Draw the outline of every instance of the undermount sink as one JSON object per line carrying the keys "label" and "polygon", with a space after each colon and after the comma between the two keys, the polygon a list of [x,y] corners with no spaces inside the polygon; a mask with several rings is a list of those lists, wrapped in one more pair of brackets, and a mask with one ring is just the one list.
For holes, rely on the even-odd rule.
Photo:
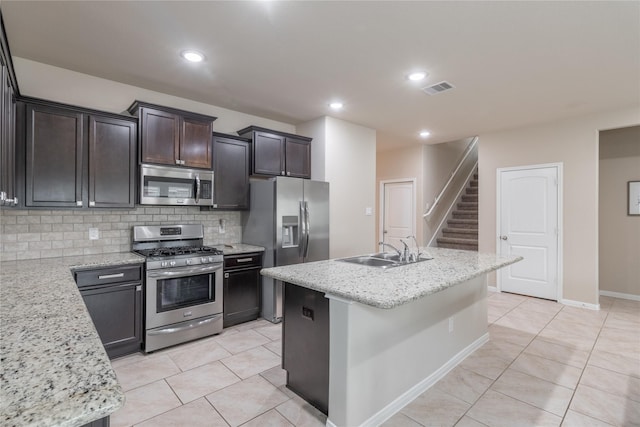
{"label": "undermount sink", "polygon": [[383,269],[407,265],[432,259],[431,257],[421,256],[417,261],[405,262],[400,261],[400,256],[397,254],[384,252],[370,255],[359,256],[337,259],[339,261],[357,264],[366,266],[375,267]]}

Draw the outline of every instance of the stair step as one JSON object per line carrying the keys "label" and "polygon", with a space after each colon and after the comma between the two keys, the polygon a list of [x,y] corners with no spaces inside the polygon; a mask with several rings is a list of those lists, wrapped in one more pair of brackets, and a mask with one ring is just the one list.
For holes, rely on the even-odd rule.
{"label": "stair step", "polygon": [[478,222],[477,218],[475,219],[451,219],[447,221],[447,225],[451,228],[456,228],[473,229],[477,230],[478,228]]}
{"label": "stair step", "polygon": [[457,204],[457,206],[458,210],[462,211],[471,210],[477,211],[478,209],[478,202],[468,202],[464,201]]}
{"label": "stair step", "polygon": [[454,228],[444,228],[442,231],[443,237],[448,238],[468,239],[472,239],[476,241],[478,240],[478,229]]}
{"label": "stair step", "polygon": [[469,186],[472,187],[478,187],[478,185],[479,181],[476,179],[469,181]]}
{"label": "stair step", "polygon": [[475,179],[473,180],[478,180],[479,178],[478,173],[474,173],[473,178]]}
{"label": "stair step", "polygon": [[466,194],[462,195],[462,201],[465,202],[473,202],[477,203],[478,201],[478,194]]}
{"label": "stair step", "polygon": [[437,239],[438,247],[453,249],[471,250],[476,251],[478,250],[478,241],[470,239],[452,238],[448,238],[444,237]]}
{"label": "stair step", "polygon": [[478,193],[478,187],[468,187],[466,190],[466,194],[471,195],[477,195]]}
{"label": "stair step", "polygon": [[454,211],[452,214],[454,219],[477,219],[478,217],[478,211],[476,210],[463,210],[459,211]]}

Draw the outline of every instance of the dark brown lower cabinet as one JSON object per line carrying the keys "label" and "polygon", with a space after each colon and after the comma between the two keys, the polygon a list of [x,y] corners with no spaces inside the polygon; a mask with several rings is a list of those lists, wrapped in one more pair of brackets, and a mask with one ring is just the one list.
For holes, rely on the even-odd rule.
{"label": "dark brown lower cabinet", "polygon": [[261,304],[261,280],[260,271],[262,267],[262,254],[258,253],[252,253],[229,256],[225,256],[224,264],[223,327],[228,327],[241,323],[257,319],[259,316]]}
{"label": "dark brown lower cabinet", "polygon": [[83,299],[107,353],[110,358],[118,357],[137,352],[141,350],[143,341],[143,287],[141,279],[142,273],[142,265],[127,265],[122,266],[80,271],[75,272],[76,281]]}

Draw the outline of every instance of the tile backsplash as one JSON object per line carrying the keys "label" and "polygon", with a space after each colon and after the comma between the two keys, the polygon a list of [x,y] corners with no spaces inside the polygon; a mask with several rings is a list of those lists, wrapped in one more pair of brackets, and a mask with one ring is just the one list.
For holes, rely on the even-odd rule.
{"label": "tile backsplash", "polygon": [[[47,258],[60,256],[94,254],[128,251],[131,249],[131,230],[134,225],[196,224],[203,224],[205,233],[204,244],[209,245],[240,242],[242,237],[241,226],[241,212],[214,212],[202,211],[197,207],[144,207],[140,206],[132,210],[24,210],[0,209],[0,261]],[[97,228],[99,233],[98,240],[89,240],[89,228]],[[225,233],[219,233],[220,220],[224,220]]]}

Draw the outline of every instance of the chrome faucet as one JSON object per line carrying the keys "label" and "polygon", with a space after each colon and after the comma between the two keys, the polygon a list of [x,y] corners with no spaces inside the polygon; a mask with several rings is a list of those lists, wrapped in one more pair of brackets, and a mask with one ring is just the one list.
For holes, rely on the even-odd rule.
{"label": "chrome faucet", "polygon": [[401,239],[398,240],[403,244],[404,248],[403,247],[403,252],[400,257],[400,261],[403,262],[409,262],[411,261],[410,256],[411,254],[408,245]]}
{"label": "chrome faucet", "polygon": [[381,246],[385,247],[386,246],[391,248],[397,253],[400,258],[402,258],[402,252],[392,245],[381,241],[378,243],[380,247]]}
{"label": "chrome faucet", "polygon": [[419,246],[416,239],[414,235],[410,235],[405,238],[407,239],[412,238],[414,242],[416,248],[415,261],[418,261],[420,258],[421,253],[420,252]]}

